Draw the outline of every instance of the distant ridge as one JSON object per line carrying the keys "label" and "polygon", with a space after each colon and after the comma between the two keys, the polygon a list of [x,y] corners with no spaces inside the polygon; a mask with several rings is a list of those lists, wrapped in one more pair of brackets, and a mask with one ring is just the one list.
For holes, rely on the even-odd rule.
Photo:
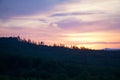
{"label": "distant ridge", "polygon": [[109,51],[113,51],[120,50],[119,48],[104,48],[103,50]]}

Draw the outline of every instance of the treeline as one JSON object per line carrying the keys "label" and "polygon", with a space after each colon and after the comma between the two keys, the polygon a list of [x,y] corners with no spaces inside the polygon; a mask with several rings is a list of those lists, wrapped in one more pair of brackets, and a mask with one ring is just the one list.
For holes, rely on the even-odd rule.
{"label": "treeline", "polygon": [[45,45],[44,42],[40,42],[40,44],[33,43],[31,40],[20,39],[20,37],[10,37],[6,38],[6,37],[3,38],[4,37],[0,38],[0,80],[120,80],[120,51],[112,51],[92,50],[84,50],[67,48],[62,46],[55,46],[57,45],[51,46]]}
{"label": "treeline", "polygon": [[44,41],[37,42],[30,39],[24,39],[26,38],[22,39],[18,36],[19,37],[7,37],[10,38],[16,38],[16,39],[21,41],[24,42],[34,44],[39,46],[40,45],[45,46],[58,47],[68,48],[72,49],[85,50],[95,50],[93,49],[87,48],[83,46],[82,45],[79,49],[79,47],[74,45],[69,46],[65,46],[67,45],[61,43],[59,44],[54,43],[53,45],[48,45],[44,43]]}

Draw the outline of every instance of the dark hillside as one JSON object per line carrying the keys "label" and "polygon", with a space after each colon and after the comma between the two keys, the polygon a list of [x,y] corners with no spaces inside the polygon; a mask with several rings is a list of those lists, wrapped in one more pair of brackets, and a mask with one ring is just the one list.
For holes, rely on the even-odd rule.
{"label": "dark hillside", "polygon": [[73,49],[57,46],[37,45],[28,41],[22,40],[18,37],[9,37],[7,38],[0,38],[0,80],[120,80],[120,51],[118,50],[114,51],[94,50],[85,50]]}

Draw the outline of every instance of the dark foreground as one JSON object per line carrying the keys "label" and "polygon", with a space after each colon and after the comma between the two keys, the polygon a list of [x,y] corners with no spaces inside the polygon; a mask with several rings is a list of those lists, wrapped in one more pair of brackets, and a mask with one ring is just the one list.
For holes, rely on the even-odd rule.
{"label": "dark foreground", "polygon": [[24,41],[19,40],[19,38],[0,38],[0,80],[120,80],[120,51],[115,51],[89,50],[84,50],[72,49],[61,47],[51,46],[53,47],[42,45],[36,45],[32,43]]}

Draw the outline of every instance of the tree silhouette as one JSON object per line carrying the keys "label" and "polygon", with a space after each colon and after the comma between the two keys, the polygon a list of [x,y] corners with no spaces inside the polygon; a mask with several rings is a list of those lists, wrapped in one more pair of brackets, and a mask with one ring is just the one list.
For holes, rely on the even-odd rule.
{"label": "tree silhouette", "polygon": [[40,45],[44,45],[44,42],[42,41],[38,43]]}

